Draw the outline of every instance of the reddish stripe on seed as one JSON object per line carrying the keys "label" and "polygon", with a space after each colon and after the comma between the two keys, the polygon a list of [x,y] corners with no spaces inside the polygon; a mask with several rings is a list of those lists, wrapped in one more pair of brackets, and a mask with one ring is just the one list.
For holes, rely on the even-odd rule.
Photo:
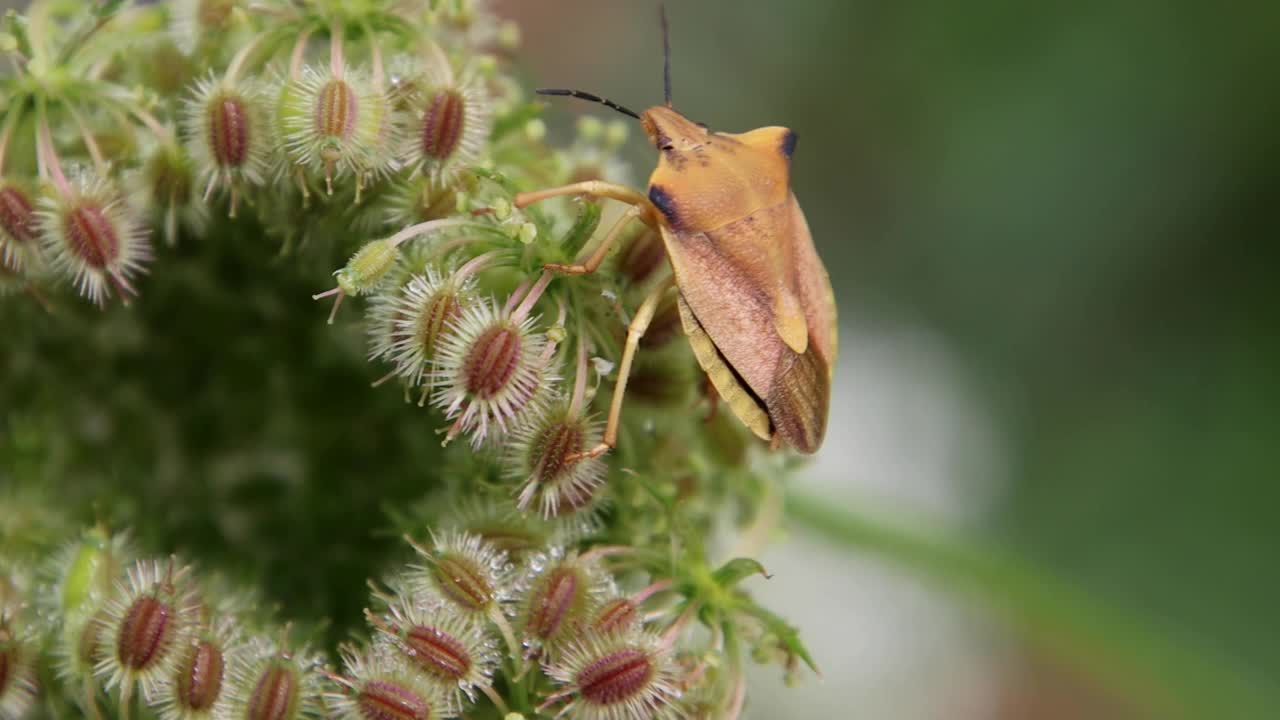
{"label": "reddish stripe on seed", "polygon": [[93,203],[83,202],[72,209],[66,217],[65,230],[66,234],[65,241],[70,251],[84,262],[94,268],[103,268],[117,259],[119,250],[119,240],[115,229],[107,218],[101,207]]}
{"label": "reddish stripe on seed", "polygon": [[208,128],[209,136],[207,140],[215,161],[219,165],[229,167],[239,167],[248,160],[249,136],[252,130],[244,103],[241,99],[233,96],[221,96],[209,106]]}
{"label": "reddish stripe on seed", "polygon": [[625,648],[608,654],[589,664],[579,672],[576,680],[583,697],[598,705],[609,705],[624,701],[644,689],[653,678],[654,668],[647,652],[636,648]]}
{"label": "reddish stripe on seed", "polygon": [[466,388],[471,394],[483,399],[491,398],[500,392],[509,382],[517,367],[522,355],[522,338],[516,330],[508,326],[495,326],[486,330],[476,340],[466,358],[465,367]]}
{"label": "reddish stripe on seed", "polygon": [[164,650],[163,646],[172,633],[170,622],[171,609],[169,605],[151,596],[143,596],[135,600],[128,609],[121,623],[117,640],[117,658],[124,667],[136,670],[142,670],[150,666]]}
{"label": "reddish stripe on seed", "polygon": [[424,113],[422,126],[421,147],[424,156],[437,161],[449,158],[457,149],[461,142],[466,118],[465,101],[461,94],[455,90],[443,90],[433,96]]}

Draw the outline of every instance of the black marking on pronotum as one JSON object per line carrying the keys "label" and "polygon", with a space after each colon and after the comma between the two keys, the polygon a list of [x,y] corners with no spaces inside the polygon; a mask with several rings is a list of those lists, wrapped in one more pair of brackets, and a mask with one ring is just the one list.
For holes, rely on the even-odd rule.
{"label": "black marking on pronotum", "polygon": [[536,89],[536,94],[558,96],[567,96],[585,100],[601,104],[636,119],[640,119],[640,116],[635,112],[613,101],[587,92],[569,89],[553,88]]}
{"label": "black marking on pronotum", "polygon": [[676,203],[669,192],[659,185],[651,185],[648,194],[650,200],[654,206],[658,208],[673,226],[678,225]]}
{"label": "black marking on pronotum", "polygon": [[781,151],[786,157],[790,158],[793,156],[797,141],[797,134],[792,130],[787,130],[784,136],[780,147]]}

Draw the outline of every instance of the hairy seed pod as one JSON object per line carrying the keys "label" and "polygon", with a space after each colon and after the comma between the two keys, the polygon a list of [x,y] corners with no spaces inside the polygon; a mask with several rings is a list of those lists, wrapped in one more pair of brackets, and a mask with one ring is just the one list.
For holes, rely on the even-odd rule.
{"label": "hairy seed pod", "polygon": [[503,554],[473,535],[454,533],[445,533],[435,538],[430,548],[415,547],[428,562],[422,567],[418,582],[428,591],[439,594],[454,608],[475,618],[482,618],[495,611],[508,599],[512,568]]}
{"label": "hairy seed pod", "polygon": [[655,673],[654,663],[648,652],[638,648],[622,648],[595,659],[578,673],[576,681],[582,696],[594,704],[605,706],[617,705],[640,692],[650,683]]}
{"label": "hairy seed pod", "polygon": [[471,611],[481,611],[491,606],[494,600],[494,590],[489,583],[484,569],[472,563],[465,557],[445,556],[436,559],[432,572],[440,591],[457,604]]}
{"label": "hairy seed pod", "polygon": [[611,600],[602,605],[596,612],[590,627],[595,631],[602,634],[630,632],[639,629],[639,618],[638,609],[630,599],[624,597]]}
{"label": "hairy seed pod", "polygon": [[129,568],[127,580],[118,584],[112,597],[103,608],[103,632],[99,642],[103,654],[95,665],[95,674],[108,686],[130,689],[135,685],[141,686],[148,700],[155,698],[161,686],[171,678],[198,620],[199,610],[198,600],[187,578],[188,567],[174,567],[173,561],[138,561]]}
{"label": "hairy seed pod", "polygon": [[678,693],[676,680],[679,670],[657,636],[640,632],[603,635],[588,632],[570,643],[559,658],[547,668],[548,674],[559,682],[573,688],[578,695],[565,710],[570,716],[592,720],[629,717],[662,718],[672,717]]}
{"label": "hairy seed pod", "polygon": [[[426,678],[443,687],[456,688],[472,697],[476,688],[488,686],[499,659],[495,641],[488,633],[486,620],[477,621],[467,616],[450,603],[443,603],[419,592],[408,592],[403,589],[393,597],[383,597],[387,604],[387,618],[375,622],[381,636],[379,642],[385,644],[412,669],[415,676]],[[381,645],[375,644],[374,651],[380,651]]]}
{"label": "hairy seed pod", "polygon": [[534,410],[542,388],[555,380],[549,376],[543,352],[546,346],[546,337],[532,332],[533,320],[527,316],[518,322],[498,309],[495,304],[479,302],[466,308],[441,340],[432,379],[437,389],[432,398],[433,404],[444,410],[447,417],[456,421],[449,437],[460,431],[472,433],[472,444],[477,447],[494,431],[501,433],[510,429],[516,420]]}
{"label": "hairy seed pod", "polygon": [[5,184],[0,186],[0,263],[14,270],[22,270],[29,262],[36,251],[35,220],[34,207],[28,194],[16,186]]}
{"label": "hairy seed pod", "polygon": [[183,660],[179,663],[174,681],[177,701],[186,709],[194,711],[202,711],[210,709],[217,700],[221,691],[224,674],[224,657],[222,649],[215,643],[206,639],[192,644]]}
{"label": "hairy seed pod", "polygon": [[229,661],[217,712],[218,717],[241,720],[311,720],[318,717],[322,710],[322,682],[317,670],[321,660],[305,648],[288,650],[259,638],[239,648]]}
{"label": "hairy seed pod", "polygon": [[258,678],[250,695],[245,714],[245,720],[289,720],[295,717],[299,699],[299,682],[296,669],[287,665],[279,664],[272,664],[265,669]]}
{"label": "hairy seed pod", "polygon": [[509,479],[521,485],[516,506],[523,512],[535,507],[542,517],[549,518],[567,515],[592,505],[605,480],[606,464],[599,458],[569,459],[574,455],[594,445],[599,439],[599,424],[573,414],[568,406],[562,403],[549,406],[529,415],[527,420],[516,431],[505,452],[504,473]]}
{"label": "hairy seed pod", "polygon": [[394,647],[385,643],[376,643],[362,653],[347,645],[341,649],[347,677],[335,679],[345,690],[326,694],[332,715],[343,720],[430,720],[441,717],[453,717],[457,711],[455,700],[457,685],[440,683],[414,670]]}
{"label": "hairy seed pod", "polygon": [[207,142],[214,160],[220,166],[234,168],[242,167],[249,160],[250,134],[253,130],[245,99],[232,94],[225,94],[211,101],[206,107]]}
{"label": "hairy seed pod", "polygon": [[171,616],[174,611],[170,605],[154,597],[144,596],[137,599],[130,605],[119,628],[116,643],[116,655],[121,664],[127,668],[137,671],[145,670],[158,660],[166,644],[171,644],[175,630]]}
{"label": "hairy seed pod", "polygon": [[359,692],[356,702],[359,708],[359,713],[363,720],[428,720],[432,717],[431,706],[427,699],[405,687],[388,681],[376,680],[365,683]]}
{"label": "hairy seed pod", "polygon": [[423,114],[421,133],[421,151],[425,157],[438,162],[447,160],[459,147],[466,122],[466,102],[461,93],[453,89],[445,89],[434,94],[428,101]]}

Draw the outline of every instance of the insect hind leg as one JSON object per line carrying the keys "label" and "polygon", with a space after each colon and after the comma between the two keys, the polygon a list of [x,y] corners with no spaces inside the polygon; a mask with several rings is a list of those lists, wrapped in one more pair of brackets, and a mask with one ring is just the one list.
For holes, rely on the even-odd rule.
{"label": "insect hind leg", "polygon": [[582,452],[571,455],[566,460],[571,462],[599,456],[616,447],[623,401],[632,365],[641,339],[647,330],[664,295],[674,284],[674,278],[669,276],[653,288],[645,298],[629,324],[627,336],[620,363],[605,430],[603,440],[595,446]]}

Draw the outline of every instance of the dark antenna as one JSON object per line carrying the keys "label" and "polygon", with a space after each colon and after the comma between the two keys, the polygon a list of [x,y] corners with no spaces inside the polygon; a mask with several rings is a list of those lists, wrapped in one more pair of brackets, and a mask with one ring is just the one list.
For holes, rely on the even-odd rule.
{"label": "dark antenna", "polygon": [[670,58],[669,27],[665,8],[665,4],[660,4],[660,18],[663,40],[664,64],[664,100],[667,107],[672,107],[672,89],[670,67]]}
{"label": "dark antenna", "polygon": [[599,96],[581,91],[569,89],[547,88],[537,89],[536,93],[541,95],[562,96],[572,97],[601,104],[636,119],[640,119],[639,115],[633,111],[610,100]]}

